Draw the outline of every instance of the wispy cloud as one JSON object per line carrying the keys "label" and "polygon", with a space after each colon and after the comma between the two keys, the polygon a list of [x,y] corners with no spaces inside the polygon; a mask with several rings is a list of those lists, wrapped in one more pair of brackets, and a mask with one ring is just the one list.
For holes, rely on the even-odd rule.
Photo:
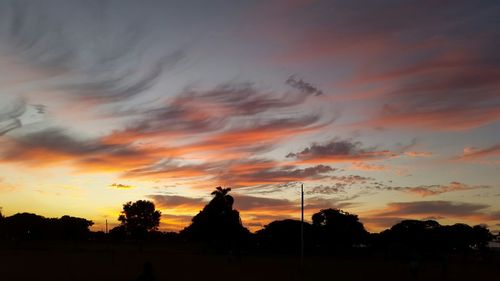
{"label": "wispy cloud", "polygon": [[383,184],[379,184],[366,187],[370,189],[380,190],[395,191],[399,191],[406,192],[422,196],[422,197],[438,195],[444,193],[459,191],[475,190],[476,189],[490,188],[492,186],[484,185],[469,185],[462,183],[453,181],[446,185],[432,185],[408,186],[390,186]]}
{"label": "wispy cloud", "polygon": [[356,141],[335,139],[327,143],[321,144],[315,143],[299,152],[295,153],[289,153],[286,157],[297,159],[298,162],[309,163],[316,163],[320,162],[324,163],[337,162],[352,161],[354,162],[364,160],[377,160],[397,155],[389,150],[379,150],[375,147],[362,148],[362,142]]}
{"label": "wispy cloud", "polygon": [[470,162],[478,162],[487,163],[495,160],[499,161],[500,153],[500,144],[496,144],[490,147],[482,148],[465,147],[463,151],[463,154],[454,158],[459,161]]}

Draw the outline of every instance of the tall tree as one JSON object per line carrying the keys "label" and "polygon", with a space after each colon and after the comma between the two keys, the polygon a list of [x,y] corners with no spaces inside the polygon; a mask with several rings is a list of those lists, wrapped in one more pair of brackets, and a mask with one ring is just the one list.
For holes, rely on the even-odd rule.
{"label": "tall tree", "polygon": [[209,241],[225,241],[231,243],[249,233],[247,229],[242,225],[239,213],[238,211],[233,209],[234,198],[228,194],[231,190],[230,188],[217,187],[211,194],[213,198],[197,215],[193,217],[191,225],[190,225],[180,232],[189,239]]}
{"label": "tall tree", "polygon": [[161,212],[155,209],[155,206],[153,202],[144,200],[139,200],[135,202],[128,202],[123,205],[123,209],[118,219],[122,223],[121,227],[125,229],[128,234],[138,238],[144,237],[147,233],[152,231],[157,230],[160,222]]}

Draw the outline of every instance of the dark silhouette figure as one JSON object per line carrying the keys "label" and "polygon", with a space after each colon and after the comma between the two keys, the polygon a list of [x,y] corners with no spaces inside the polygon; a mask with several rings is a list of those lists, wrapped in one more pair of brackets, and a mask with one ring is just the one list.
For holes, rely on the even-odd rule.
{"label": "dark silhouette figure", "polygon": [[123,210],[120,215],[118,219],[121,223],[121,228],[116,231],[124,231],[126,234],[136,238],[144,238],[149,232],[157,230],[160,222],[161,212],[155,209],[154,203],[149,201],[143,200],[139,200],[135,202],[128,202],[123,205]]}
{"label": "dark silhouette figure", "polygon": [[138,281],[155,281],[154,273],[152,263],[150,262],[145,262],[143,267],[143,271],[140,274],[137,279],[134,280]]}
{"label": "dark silhouette figure", "polygon": [[223,242],[229,245],[239,242],[247,236],[249,232],[242,224],[239,213],[238,211],[233,209],[234,198],[228,194],[231,189],[227,188],[217,187],[216,190],[211,193],[214,197],[197,215],[193,217],[191,225],[182,230],[180,234],[188,239],[200,241]]}

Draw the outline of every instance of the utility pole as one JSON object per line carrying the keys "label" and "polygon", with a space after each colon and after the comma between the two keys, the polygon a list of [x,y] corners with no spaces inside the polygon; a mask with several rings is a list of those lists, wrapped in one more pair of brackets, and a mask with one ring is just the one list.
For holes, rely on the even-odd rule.
{"label": "utility pole", "polygon": [[301,184],[301,267],[303,267],[304,255],[304,193],[303,184]]}
{"label": "utility pole", "polygon": [[108,234],[108,222],[106,218],[105,223],[105,233]]}

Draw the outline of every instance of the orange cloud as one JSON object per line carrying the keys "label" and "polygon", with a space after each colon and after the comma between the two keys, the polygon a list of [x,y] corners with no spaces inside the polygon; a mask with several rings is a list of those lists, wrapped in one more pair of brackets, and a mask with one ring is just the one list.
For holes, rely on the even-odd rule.
{"label": "orange cloud", "polygon": [[351,165],[350,169],[356,170],[367,171],[382,171],[387,170],[387,167],[383,165],[367,164],[368,163],[359,162],[355,162]]}
{"label": "orange cloud", "polygon": [[412,129],[410,128],[428,128],[436,130],[459,131],[463,131],[478,127],[484,126],[500,120],[500,106],[487,106],[483,107],[473,107],[447,108],[436,110],[429,109],[406,111],[395,110],[392,112],[388,112],[362,123],[358,123],[359,126],[368,127],[380,127],[384,128],[391,127]]}
{"label": "orange cloud", "polygon": [[404,153],[406,156],[415,157],[429,157],[433,155],[433,153],[432,152],[420,151],[408,151]]}
{"label": "orange cloud", "polygon": [[396,153],[386,150],[377,150],[375,147],[363,148],[361,142],[357,142],[348,140],[335,140],[336,139],[324,144],[313,143],[313,144],[299,152],[295,153],[289,153],[286,157],[296,159],[295,163],[301,164],[308,163],[324,163],[347,162],[355,162],[377,160],[397,156]]}
{"label": "orange cloud", "polygon": [[500,144],[495,144],[493,146],[481,149],[474,148],[470,147],[465,147],[462,155],[455,158],[457,160],[462,161],[481,162],[485,163],[486,162],[491,162],[487,160],[493,159],[493,160],[499,157],[500,157]]}

